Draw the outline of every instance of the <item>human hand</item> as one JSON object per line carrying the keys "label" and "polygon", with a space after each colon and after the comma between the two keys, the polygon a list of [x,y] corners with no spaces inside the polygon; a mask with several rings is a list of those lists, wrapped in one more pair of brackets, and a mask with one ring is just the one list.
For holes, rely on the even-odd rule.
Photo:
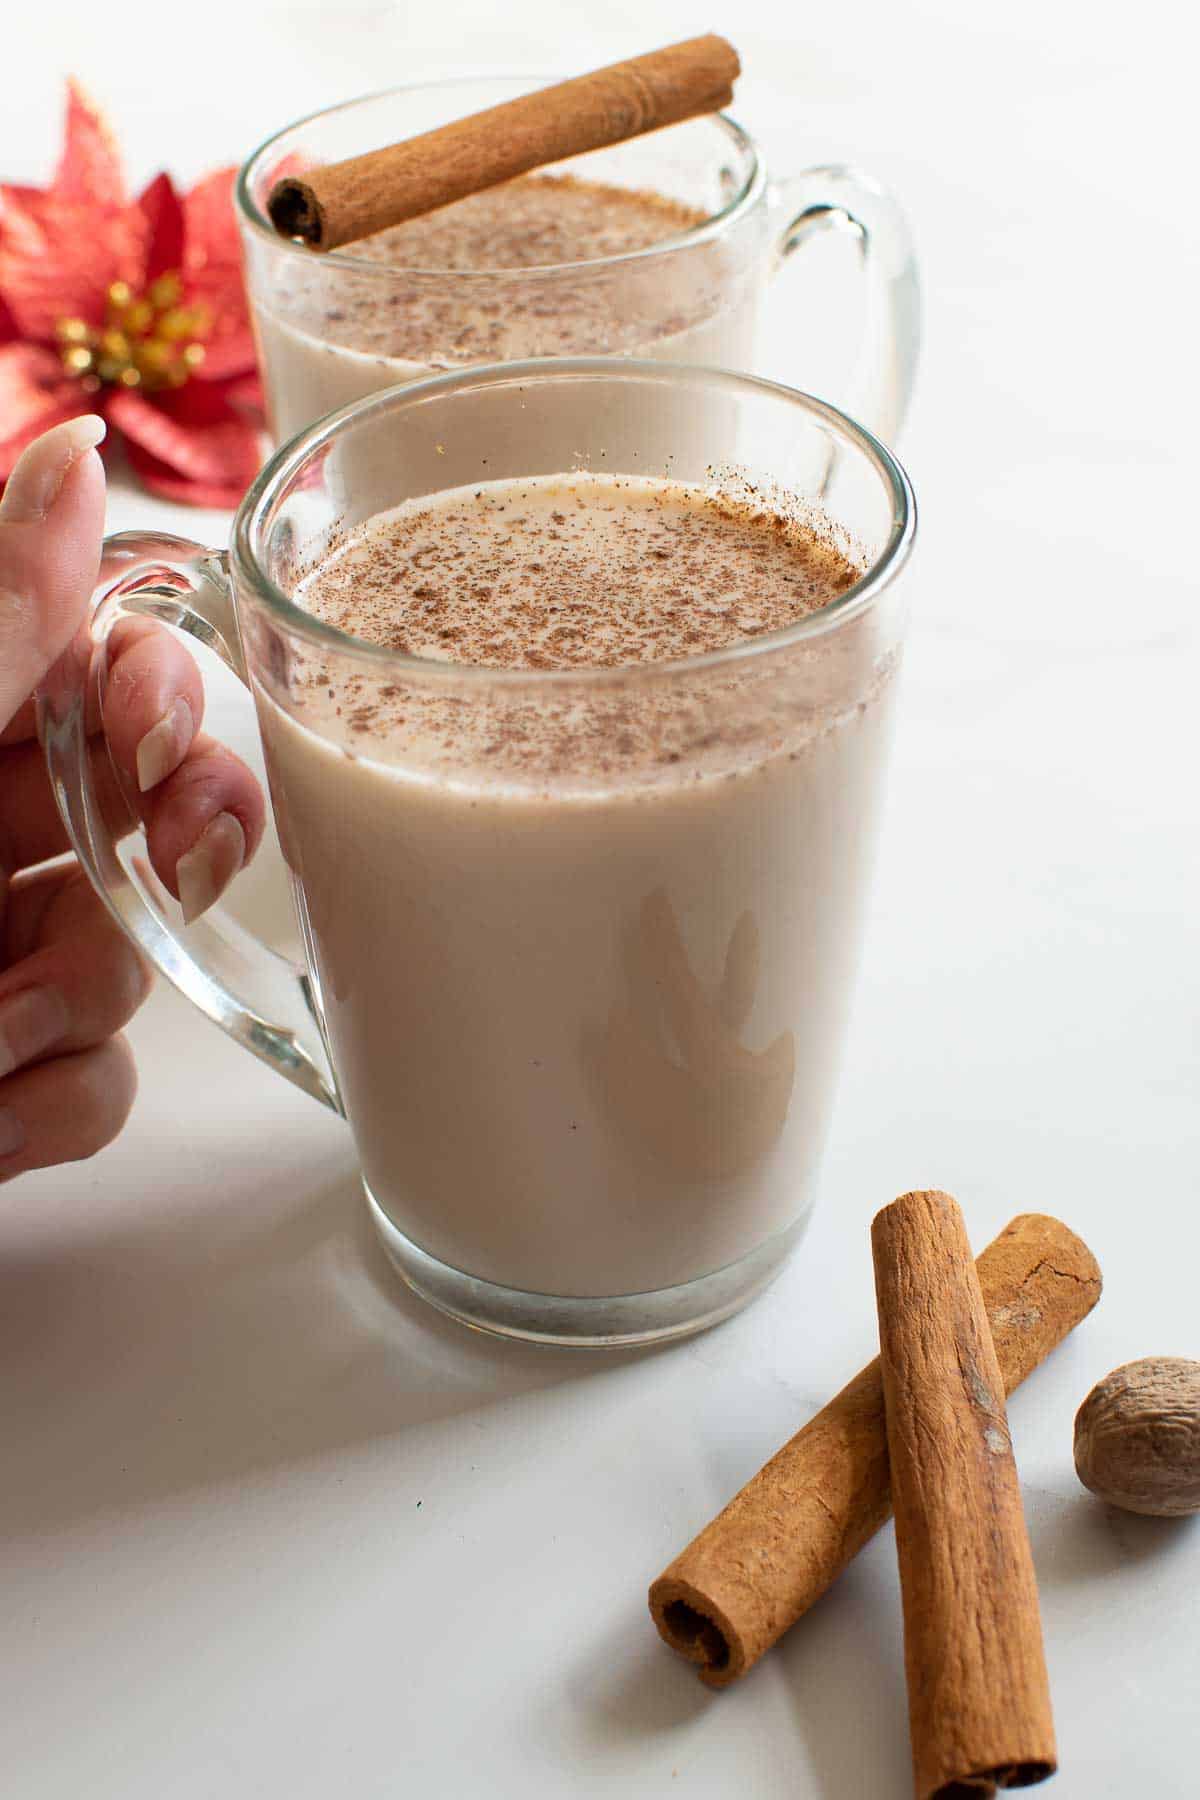
{"label": "human hand", "polygon": [[[103,437],[103,421],[87,416],[57,426],[27,448],[10,477],[0,505],[0,1182],[28,1170],[90,1156],[113,1139],[127,1118],[136,1088],[132,1056],[120,1032],[150,990],[150,971],[73,861],[46,864],[69,849],[36,737],[33,692],[85,620],[99,559],[104,507],[104,475],[95,447]],[[106,817],[119,836],[136,824],[121,786],[136,796],[151,863],[190,921],[212,903],[258,847],[265,805],[254,777],[234,755],[199,732],[204,702],[199,672],[178,640],[149,622],[127,620],[108,638],[107,740],[93,736],[94,767]]]}

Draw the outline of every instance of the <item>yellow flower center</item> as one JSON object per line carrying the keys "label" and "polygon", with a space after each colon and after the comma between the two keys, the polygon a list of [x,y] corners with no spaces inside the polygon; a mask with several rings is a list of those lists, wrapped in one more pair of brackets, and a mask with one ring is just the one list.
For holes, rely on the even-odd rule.
{"label": "yellow flower center", "polygon": [[104,324],[96,328],[80,318],[62,317],[55,325],[63,367],[91,392],[106,384],[148,391],[181,387],[204,360],[205,348],[201,340],[211,329],[212,319],[207,307],[182,307],[182,280],[173,270],[157,277],[142,294],[135,295],[127,283],[116,281],[108,288]]}

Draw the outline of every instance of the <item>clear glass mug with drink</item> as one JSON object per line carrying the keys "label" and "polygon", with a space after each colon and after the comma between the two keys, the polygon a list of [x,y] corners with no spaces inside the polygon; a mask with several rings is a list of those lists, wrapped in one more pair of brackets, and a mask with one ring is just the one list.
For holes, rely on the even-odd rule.
{"label": "clear glass mug with drink", "polygon": [[[731,373],[629,359],[551,359],[437,376],[367,397],[298,436],[270,462],[238,510],[229,556],[161,534],[126,534],[107,542],[94,618],[45,687],[41,727],[52,776],[77,853],[110,908],[155,964],[244,1046],[349,1120],[379,1236],[401,1275],[434,1304],[476,1326],[553,1343],[629,1343],[681,1335],[726,1316],[765,1286],[801,1236],[813,1205],[856,965],[905,617],[901,582],[915,524],[909,483],[886,449],[830,407],[786,388]],[[574,470],[694,483],[721,503],[811,522],[853,562],[854,584],[797,623],[690,658],[562,668],[498,668],[417,656],[349,635],[294,603],[304,575],[363,521],[415,497]],[[273,953],[217,913],[189,928],[147,868],[139,834],[115,844],[97,806],[84,726],[90,679],[103,691],[104,638],[128,612],[160,618],[215,648],[251,688],[306,951],[302,965]]]}
{"label": "clear glass mug with drink", "polygon": [[[546,264],[544,251],[530,248],[546,220],[521,211],[519,195],[544,192],[545,175],[509,185],[519,210],[507,234],[491,215],[496,199],[485,194],[435,216],[436,233],[401,226],[395,253],[401,265],[415,254],[434,257],[432,266],[394,266],[360,244],[324,256],[278,237],[267,216],[266,199],[280,170],[331,162],[410,137],[515,97],[539,84],[529,77],[471,77],[403,87],[327,109],[280,132],[253,153],[240,172],[236,194],[247,281],[273,432],[279,442],[331,410],[378,389],[437,369],[557,354],[632,354],[745,370],[756,369],[756,335],[768,280],[815,233],[831,228],[853,231],[861,246],[866,305],[861,353],[843,408],[886,442],[893,442],[910,397],[919,341],[919,302],[914,255],[903,215],[883,187],[846,167],[813,168],[789,180],[768,180],[761,154],[748,133],[723,114],[704,117],[555,166],[554,176],[569,175],[573,207],[590,196],[606,210],[605,231],[620,244],[623,195],[639,248]],[[494,266],[479,263],[473,232]],[[461,216],[466,241],[458,237],[451,216]]]}

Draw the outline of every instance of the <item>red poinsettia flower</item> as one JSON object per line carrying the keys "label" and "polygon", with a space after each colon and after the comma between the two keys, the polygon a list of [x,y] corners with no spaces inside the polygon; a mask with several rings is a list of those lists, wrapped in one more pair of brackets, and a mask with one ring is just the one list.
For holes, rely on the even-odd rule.
{"label": "red poinsettia flower", "polygon": [[107,124],[76,83],[69,83],[63,158],[48,189],[0,185],[0,485],[29,440],[62,420],[86,412],[100,412],[123,437],[129,462],[146,486],[168,498],[223,508],[236,505],[259,467],[261,400],[232,204],[233,169],[220,169],[180,196],[167,174],[159,174],[136,200],[128,197],[119,152]]}

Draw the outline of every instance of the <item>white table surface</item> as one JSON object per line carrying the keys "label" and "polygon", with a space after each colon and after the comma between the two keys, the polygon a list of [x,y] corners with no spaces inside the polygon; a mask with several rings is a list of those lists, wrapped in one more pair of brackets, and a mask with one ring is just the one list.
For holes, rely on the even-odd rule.
{"label": "white table surface", "polygon": [[[1197,265],[1188,52],[1166,8],[886,6],[864,0],[834,9],[742,5],[710,20],[737,39],[748,67],[737,109],[782,167],[850,157],[903,193],[923,252],[929,340],[904,452],[922,503],[914,627],[884,850],[821,1210],[801,1255],[765,1299],[712,1334],[655,1354],[554,1354],[469,1336],[400,1291],[368,1239],[347,1131],[159,991],[133,1028],[142,1092],[125,1137],[94,1162],[20,1180],[0,1203],[1,1787],[21,1800],[359,1796],[811,1796],[903,1800],[910,1792],[896,1571],[890,1528],[741,1688],[713,1697],[658,1643],[645,1614],[646,1582],[757,1466],[874,1351],[868,1221],[906,1187],[943,1185],[960,1195],[978,1246],[1020,1209],[1058,1211],[1096,1248],[1107,1278],[1100,1308],[1014,1401],[1011,1414],[1041,1589],[1066,1797],[1192,1796],[1200,1766],[1200,1523],[1151,1522],[1108,1511],[1079,1488],[1070,1463],[1072,1414],[1090,1385],[1117,1362],[1155,1352],[1200,1355],[1196,946],[1197,592],[1194,570]],[[110,107],[139,179],[166,163],[187,179],[238,154],[292,114],[394,80],[464,65],[602,61],[707,25],[681,5],[549,5],[137,7],[49,7],[4,28],[10,71],[0,132],[5,177],[42,180],[55,152],[61,74],[77,69]],[[769,369],[833,385],[793,289],[774,316]],[[219,542],[227,522],[115,491],[111,524],[160,523]]]}

